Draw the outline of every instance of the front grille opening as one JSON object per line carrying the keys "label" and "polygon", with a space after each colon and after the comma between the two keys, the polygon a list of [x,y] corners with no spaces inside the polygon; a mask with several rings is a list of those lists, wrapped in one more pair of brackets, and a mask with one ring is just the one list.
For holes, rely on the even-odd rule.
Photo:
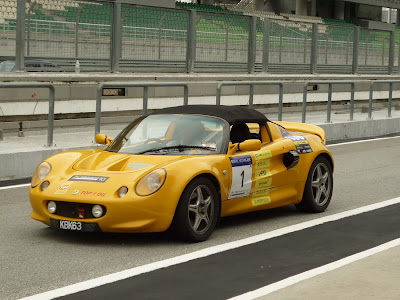
{"label": "front grille opening", "polygon": [[[55,201],[57,209],[54,215],[70,218],[77,219],[90,219],[95,218],[92,213],[92,209],[95,204],[78,203],[72,202]],[[80,210],[83,210],[84,214],[84,218],[79,218],[79,214]],[[101,205],[104,211],[103,216],[105,215],[107,211],[105,206]]]}

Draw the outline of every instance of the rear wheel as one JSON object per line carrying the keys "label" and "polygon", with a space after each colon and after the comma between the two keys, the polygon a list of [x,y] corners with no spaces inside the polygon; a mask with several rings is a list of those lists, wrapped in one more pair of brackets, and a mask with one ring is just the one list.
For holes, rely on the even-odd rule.
{"label": "rear wheel", "polygon": [[325,211],[329,204],[332,196],[333,188],[333,175],[332,168],[329,162],[325,157],[319,156],[314,161],[310,169],[306,183],[303,195],[302,201],[295,206],[302,211],[312,212],[316,212],[316,213]]}
{"label": "rear wheel", "polygon": [[211,235],[215,228],[219,219],[221,206],[216,188],[207,178],[197,178],[190,182],[183,192],[176,210],[173,223],[173,231],[182,239],[193,242],[200,242],[206,240]]}

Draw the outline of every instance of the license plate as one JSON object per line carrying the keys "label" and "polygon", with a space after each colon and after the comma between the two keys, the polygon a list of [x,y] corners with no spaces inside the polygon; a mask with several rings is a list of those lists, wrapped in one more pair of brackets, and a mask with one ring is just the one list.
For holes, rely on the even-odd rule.
{"label": "license plate", "polygon": [[60,220],[59,223],[59,228],[62,229],[66,230],[81,231],[82,229],[82,222],[72,221],[68,221]]}

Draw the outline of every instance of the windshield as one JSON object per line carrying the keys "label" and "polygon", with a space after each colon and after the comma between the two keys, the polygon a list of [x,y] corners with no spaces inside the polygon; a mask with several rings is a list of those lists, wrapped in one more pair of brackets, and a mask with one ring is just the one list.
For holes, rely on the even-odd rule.
{"label": "windshield", "polygon": [[13,61],[4,61],[0,63],[0,72],[12,72],[14,68],[15,64],[15,62]]}
{"label": "windshield", "polygon": [[225,122],[220,119],[206,116],[188,115],[158,115],[151,115],[134,122],[123,131],[115,140],[107,151],[131,154],[157,154],[180,155],[197,154],[202,155],[222,153],[224,145],[224,134]]}

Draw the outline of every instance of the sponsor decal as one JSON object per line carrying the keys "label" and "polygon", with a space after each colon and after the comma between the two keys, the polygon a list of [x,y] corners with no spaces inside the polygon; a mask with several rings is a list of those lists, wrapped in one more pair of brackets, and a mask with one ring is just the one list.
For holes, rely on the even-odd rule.
{"label": "sponsor decal", "polygon": [[256,161],[255,166],[256,171],[258,169],[269,168],[270,166],[270,159],[266,159],[264,160],[260,160]]}
{"label": "sponsor decal", "polygon": [[71,185],[73,183],[65,183],[54,193],[57,194],[65,194],[68,190],[68,189]]}
{"label": "sponsor decal", "polygon": [[270,158],[272,157],[271,150],[263,150],[255,152],[254,153],[254,154],[256,161],[265,159]]}
{"label": "sponsor decal", "polygon": [[259,189],[255,189],[253,193],[253,197],[255,198],[259,197],[268,196],[270,191],[270,189],[268,188],[263,188]]}
{"label": "sponsor decal", "polygon": [[130,162],[132,163],[128,163],[127,167],[134,170],[142,169],[148,167],[155,166],[152,164],[136,162]]}
{"label": "sponsor decal", "polygon": [[81,191],[81,193],[79,194],[87,196],[89,195],[92,196],[105,197],[106,195],[106,193],[100,192],[85,191]]}
{"label": "sponsor decal", "polygon": [[74,195],[75,195],[79,194],[79,190],[75,190],[71,193]]}
{"label": "sponsor decal", "polygon": [[269,196],[264,196],[266,197],[252,198],[252,205],[255,206],[268,204],[272,201],[271,200]]}
{"label": "sponsor decal", "polygon": [[106,182],[109,178],[109,177],[100,176],[96,176],[78,175],[74,175],[68,180],[71,181],[82,181],[95,182],[102,183]]}
{"label": "sponsor decal", "polygon": [[272,174],[270,170],[271,169],[262,169],[260,170],[256,170],[255,173],[255,178],[257,179],[265,177],[269,177],[273,175]]}
{"label": "sponsor decal", "polygon": [[242,156],[238,156],[230,157],[232,168],[232,177],[231,188],[230,193],[228,199],[230,199],[248,196],[250,194],[252,182],[252,157],[249,155]]}
{"label": "sponsor decal", "polygon": [[268,187],[272,185],[272,178],[270,177],[268,178],[264,178],[257,180],[255,184],[255,188],[258,189],[256,188]]}
{"label": "sponsor decal", "polygon": [[300,154],[309,153],[313,152],[311,147],[307,139],[303,136],[286,136],[283,138],[289,139],[293,141],[296,147],[297,152]]}

